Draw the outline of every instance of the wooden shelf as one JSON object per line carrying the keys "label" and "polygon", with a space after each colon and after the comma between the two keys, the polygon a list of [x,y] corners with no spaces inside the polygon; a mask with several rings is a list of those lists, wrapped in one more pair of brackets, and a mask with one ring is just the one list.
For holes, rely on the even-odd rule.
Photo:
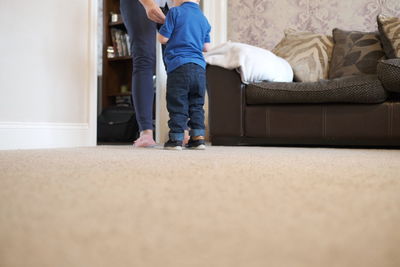
{"label": "wooden shelf", "polygon": [[[120,98],[127,98],[131,96],[131,92],[121,92],[122,88],[126,88],[127,90],[131,90],[132,84],[132,77],[133,69],[132,56],[120,56],[112,58],[108,58],[107,48],[111,46],[115,49],[118,48],[118,43],[116,42],[115,33],[118,33],[120,37],[126,41],[125,36],[127,30],[121,18],[114,22],[111,22],[111,13],[116,14],[120,14],[120,0],[103,0],[103,40],[102,63],[101,100],[101,110],[114,106],[120,101],[125,100]],[[117,54],[127,54],[125,48],[123,53],[114,53]],[[114,43],[113,40],[113,36],[114,34]],[[124,43],[126,45],[130,44]]]}
{"label": "wooden shelf", "polygon": [[[132,74],[133,70],[132,61],[132,56],[120,56],[112,58],[108,58],[107,47],[114,47],[116,55],[127,55],[127,48],[126,35],[127,30],[120,14],[120,0],[103,0],[103,34],[102,65],[101,98],[101,110],[123,104],[131,104],[131,92],[126,92],[122,93],[123,90],[131,90],[132,82]],[[118,20],[114,22],[111,21],[111,16],[117,14],[118,14]],[[124,46],[123,47],[119,46],[120,49],[119,54],[117,50],[119,44],[118,41],[123,42]],[[138,132],[130,138],[136,139]],[[102,133],[98,133],[100,137]],[[107,144],[105,141],[101,143]],[[114,21],[117,18],[113,17]],[[116,38],[118,34],[118,39]]]}
{"label": "wooden shelf", "polygon": [[115,29],[125,32],[127,32],[121,16],[118,20],[119,21],[111,22],[111,13],[120,14],[120,0],[104,0],[103,3],[103,56],[102,87],[102,109],[115,105],[116,96],[128,96],[132,94],[128,93],[120,93],[120,89],[123,85],[131,89],[132,81],[132,56],[108,58],[107,47],[114,46],[112,39],[111,32]]}
{"label": "wooden shelf", "polygon": [[115,22],[110,22],[109,25],[110,27],[115,26],[124,26],[124,25],[123,21],[119,21]]}
{"label": "wooden shelf", "polygon": [[115,93],[111,92],[107,95],[110,97],[121,96],[131,96],[131,92],[121,93],[122,92],[118,93]]}
{"label": "wooden shelf", "polygon": [[106,59],[110,62],[116,62],[121,61],[132,60],[132,56],[123,56],[125,57],[120,57],[108,58]]}

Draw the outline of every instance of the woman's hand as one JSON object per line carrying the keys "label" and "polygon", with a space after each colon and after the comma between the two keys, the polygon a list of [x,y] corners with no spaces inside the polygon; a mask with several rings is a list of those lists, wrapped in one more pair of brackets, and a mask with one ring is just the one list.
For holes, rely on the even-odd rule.
{"label": "woman's hand", "polygon": [[165,16],[159,6],[152,0],[139,0],[140,2],[144,7],[146,11],[147,17],[151,20],[157,23],[163,24],[165,21]]}

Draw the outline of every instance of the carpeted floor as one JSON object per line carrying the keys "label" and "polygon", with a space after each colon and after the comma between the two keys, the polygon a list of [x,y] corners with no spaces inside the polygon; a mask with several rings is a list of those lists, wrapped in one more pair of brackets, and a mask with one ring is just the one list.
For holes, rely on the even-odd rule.
{"label": "carpeted floor", "polygon": [[331,266],[400,267],[400,150],[304,148],[252,147],[210,147],[205,151],[165,151],[161,149],[134,149],[129,146],[101,146],[92,148],[15,151],[0,151],[0,267],[7,267],[187,267],[274,267]]}

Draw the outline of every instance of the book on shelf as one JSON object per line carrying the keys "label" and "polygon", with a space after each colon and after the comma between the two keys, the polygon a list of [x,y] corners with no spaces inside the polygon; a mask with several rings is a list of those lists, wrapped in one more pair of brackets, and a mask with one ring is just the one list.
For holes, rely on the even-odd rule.
{"label": "book on shelf", "polygon": [[117,23],[122,23],[122,18],[121,14],[113,12],[110,12],[110,23],[114,23],[119,24]]}
{"label": "book on shelf", "polygon": [[128,55],[131,56],[132,54],[130,43],[130,39],[128,34],[126,32],[125,34],[125,40],[127,45]]}
{"label": "book on shelf", "polygon": [[126,42],[125,38],[125,34],[124,33],[120,33],[120,36],[119,36],[122,48],[122,54],[123,56],[127,56],[128,54]]}
{"label": "book on shelf", "polygon": [[131,51],[129,41],[129,37],[127,33],[121,29],[111,28],[111,37],[116,57],[124,57],[131,56]]}

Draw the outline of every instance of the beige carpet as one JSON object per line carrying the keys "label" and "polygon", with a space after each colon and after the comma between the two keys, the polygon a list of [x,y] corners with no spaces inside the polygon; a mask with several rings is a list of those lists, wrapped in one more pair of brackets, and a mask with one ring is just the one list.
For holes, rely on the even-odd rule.
{"label": "beige carpet", "polygon": [[165,151],[161,149],[133,149],[127,146],[104,146],[93,148],[19,151],[0,151],[0,267],[15,267],[129,267],[235,267],[346,266],[379,267],[400,266],[400,150],[252,147],[210,147],[205,151]]}

